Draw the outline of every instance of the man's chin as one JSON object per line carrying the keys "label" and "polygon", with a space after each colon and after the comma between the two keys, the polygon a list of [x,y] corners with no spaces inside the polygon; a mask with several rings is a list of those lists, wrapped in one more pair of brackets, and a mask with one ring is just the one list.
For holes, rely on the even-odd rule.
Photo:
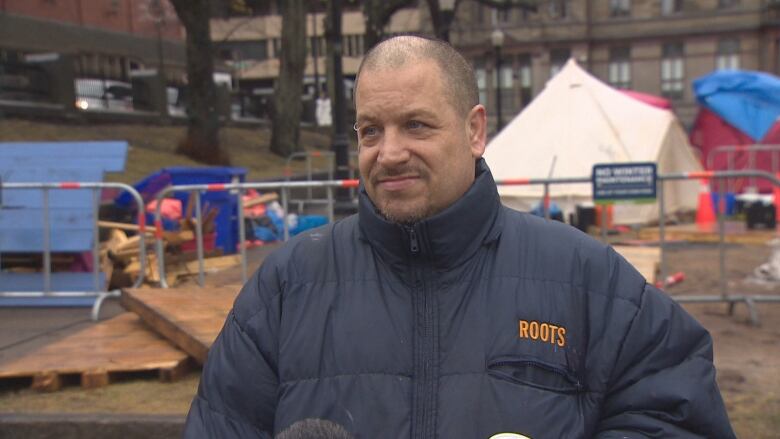
{"label": "man's chin", "polygon": [[391,206],[385,206],[379,209],[379,213],[387,220],[391,222],[403,225],[409,225],[425,219],[428,215],[427,210],[422,206],[416,209],[404,208],[398,209]]}

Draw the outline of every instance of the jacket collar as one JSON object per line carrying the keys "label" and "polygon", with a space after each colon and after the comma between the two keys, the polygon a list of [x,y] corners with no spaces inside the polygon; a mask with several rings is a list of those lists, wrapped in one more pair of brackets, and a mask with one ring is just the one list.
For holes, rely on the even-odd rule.
{"label": "jacket collar", "polygon": [[[437,268],[445,269],[459,265],[471,257],[481,245],[497,239],[500,233],[500,200],[493,177],[484,160],[480,159],[476,164],[476,180],[463,196],[443,211],[431,217],[410,226],[406,226],[390,222],[378,213],[374,205],[361,185],[359,200],[359,221],[361,238],[368,241],[388,262],[395,265],[406,263],[416,256]],[[412,252],[413,238],[417,239],[419,251],[416,255]]]}

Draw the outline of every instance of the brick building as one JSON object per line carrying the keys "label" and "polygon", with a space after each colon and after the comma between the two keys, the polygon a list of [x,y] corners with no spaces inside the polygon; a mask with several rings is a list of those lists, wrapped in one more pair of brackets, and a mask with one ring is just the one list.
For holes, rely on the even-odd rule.
{"label": "brick building", "polygon": [[669,98],[682,122],[688,126],[694,118],[696,108],[691,81],[716,69],[734,68],[765,71],[780,75],[780,1],[774,0],[551,0],[544,3],[535,14],[518,10],[494,11],[474,2],[463,1],[458,11],[451,37],[452,43],[474,62],[479,78],[483,101],[493,111],[495,106],[495,76],[496,54],[491,42],[491,33],[500,28],[505,36],[501,51],[501,101],[504,114],[515,114],[541,91],[549,77],[570,57],[574,57],[593,74],[615,87],[632,89]]}
{"label": "brick building", "polygon": [[78,76],[99,76],[118,79],[127,79],[129,70],[157,67],[162,57],[169,80],[179,81],[184,71],[184,42],[185,32],[168,1],[142,0],[0,0],[0,61],[13,61],[27,54],[53,52],[68,54],[74,57],[76,72]]}
{"label": "brick building", "polygon": [[[474,63],[479,80],[481,100],[488,106],[489,114],[495,114],[496,94],[496,52],[490,36],[498,28],[504,33],[504,41],[501,50],[501,103],[505,121],[517,113],[540,92],[551,75],[570,57],[574,57],[593,74],[616,87],[632,89],[669,98],[684,124],[692,123],[696,108],[691,86],[692,80],[717,68],[735,68],[765,71],[780,75],[780,0],[545,0],[535,13],[515,9],[496,11],[471,0],[461,0],[450,36],[452,44]],[[249,86],[260,84],[270,87],[278,72],[278,53],[281,31],[281,17],[271,13],[263,17],[213,20],[212,33],[223,58],[233,65],[237,76]],[[344,12],[343,31],[345,38],[344,74],[354,75],[364,48],[362,43],[363,21],[359,9]],[[393,18],[387,33],[432,33],[426,2],[418,2],[418,6],[400,11]],[[308,16],[309,49],[316,40],[320,54],[324,54],[323,15]],[[314,64],[310,49],[307,70],[307,82],[314,76]],[[317,73],[323,75],[325,64],[319,57]]]}

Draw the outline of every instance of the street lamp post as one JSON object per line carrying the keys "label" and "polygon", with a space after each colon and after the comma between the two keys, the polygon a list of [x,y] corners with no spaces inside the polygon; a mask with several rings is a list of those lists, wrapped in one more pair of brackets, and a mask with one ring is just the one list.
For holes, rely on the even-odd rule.
{"label": "street lamp post", "polygon": [[312,37],[310,37],[312,52],[313,68],[315,89],[314,96],[315,102],[319,97],[320,94],[318,60],[320,55],[319,52],[319,39],[317,29],[317,24],[318,18],[316,8],[312,14]]}
{"label": "street lamp post", "polygon": [[502,114],[501,91],[501,48],[504,42],[504,33],[499,29],[495,29],[491,35],[491,41],[495,51],[495,63],[496,85],[495,83],[496,91],[496,113],[497,117],[496,122],[496,132],[499,132],[503,128]]}
{"label": "street lamp post", "polygon": [[439,5],[441,17],[442,29],[442,33],[441,37],[448,42],[450,41],[450,32],[451,24],[454,18],[455,0],[439,0]]}
{"label": "street lamp post", "polygon": [[164,7],[160,0],[149,0],[148,8],[153,18],[156,31],[157,42],[158,68],[158,72],[161,76],[164,75],[164,62],[162,36],[162,28],[166,26],[165,19],[165,12]]}
{"label": "street lamp post", "polygon": [[[349,157],[348,153],[349,143],[346,128],[346,107],[342,65],[342,36],[341,15],[342,11],[341,0],[332,0],[328,2],[329,9],[328,13],[330,21],[328,29],[328,41],[333,49],[333,74],[334,84],[333,89],[335,95],[332,99],[333,117],[333,132],[332,149],[335,154],[335,175],[337,179],[347,179],[349,175]],[[337,210],[343,210],[343,205],[348,199],[348,192],[341,190],[336,190]]]}

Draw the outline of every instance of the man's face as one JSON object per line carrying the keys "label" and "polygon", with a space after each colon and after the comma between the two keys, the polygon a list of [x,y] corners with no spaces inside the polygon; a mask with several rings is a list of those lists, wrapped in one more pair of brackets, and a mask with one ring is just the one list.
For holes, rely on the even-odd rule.
{"label": "man's face", "polygon": [[400,223],[411,223],[431,216],[443,210],[462,196],[474,181],[475,159],[481,157],[485,147],[485,109],[480,105],[475,106],[464,119],[451,104],[439,68],[433,61],[409,60],[399,68],[364,70],[360,75],[356,96],[360,172],[368,195],[375,205],[388,220]]}

